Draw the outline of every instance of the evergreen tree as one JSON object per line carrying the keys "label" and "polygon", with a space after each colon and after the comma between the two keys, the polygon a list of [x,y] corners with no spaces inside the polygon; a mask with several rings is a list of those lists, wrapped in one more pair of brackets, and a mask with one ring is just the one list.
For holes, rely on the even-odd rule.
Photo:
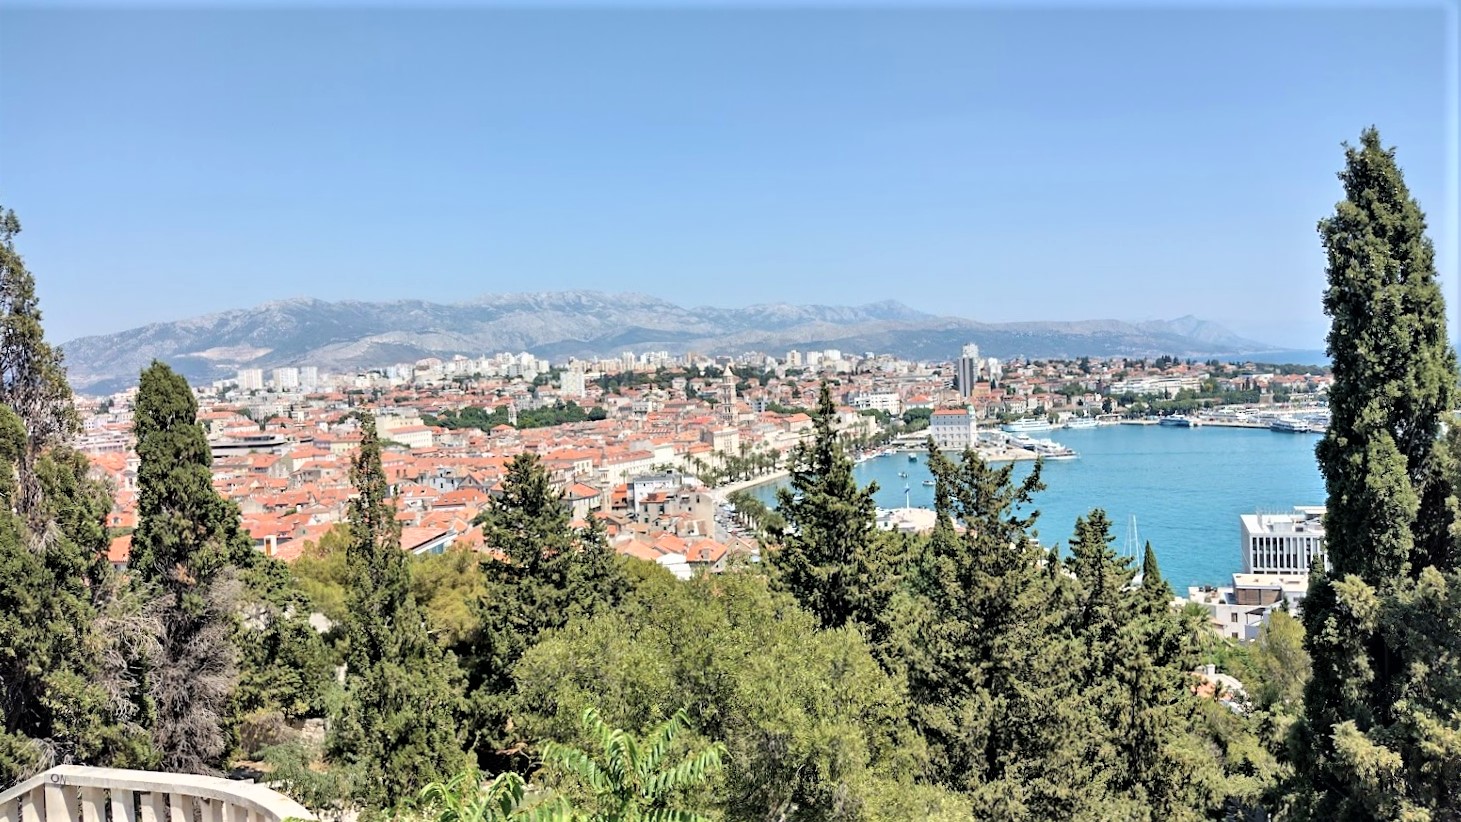
{"label": "evergreen tree", "polygon": [[1317,819],[1458,818],[1461,798],[1454,789],[1461,747],[1461,687],[1457,687],[1461,641],[1441,627],[1454,622],[1457,546],[1451,531],[1455,507],[1438,438],[1443,420],[1456,403],[1456,358],[1446,339],[1446,318],[1423,214],[1406,187],[1392,149],[1385,149],[1375,128],[1364,130],[1359,147],[1346,146],[1346,165],[1340,175],[1346,197],[1319,226],[1329,265],[1324,307],[1332,322],[1327,342],[1335,376],[1330,393],[1331,425],[1316,450],[1327,487],[1326,548],[1330,570],[1315,569],[1302,612],[1313,669],[1298,735],[1299,811]]}
{"label": "evergreen tree", "polygon": [[21,229],[14,211],[0,208],[0,402],[10,407],[18,416],[24,427],[27,445],[16,454],[19,483],[13,506],[35,531],[42,522],[40,481],[36,463],[47,450],[61,443],[76,430],[77,421],[59,353],[45,341],[34,280],[14,246],[14,239]]}
{"label": "evergreen tree", "polygon": [[1013,467],[991,468],[973,451],[966,451],[956,465],[930,443],[928,464],[935,478],[935,527],[911,565],[909,586],[914,602],[896,644],[904,664],[914,724],[928,741],[934,781],[972,796],[976,819],[1038,819],[1067,814],[1091,780],[1074,703],[1068,696],[1067,647],[1061,640],[1063,614],[1049,608],[1059,598],[1056,579],[1041,569],[1050,557],[1029,535],[1039,512],[1026,509],[1042,486],[1039,462],[1021,483],[1012,482]]}
{"label": "evergreen tree", "polygon": [[58,351],[45,342],[32,278],[13,244],[20,225],[13,212],[0,209],[0,784],[8,784],[58,763],[136,764],[146,759],[145,735],[128,684],[110,679],[107,661],[121,633],[104,633],[102,611],[116,588],[105,559],[107,540],[103,522],[112,502],[104,486],[88,477],[89,462],[65,443],[76,430],[76,419]]}
{"label": "evergreen tree", "polygon": [[468,646],[477,754],[483,765],[494,771],[504,770],[508,761],[501,752],[519,742],[508,729],[513,665],[546,631],[560,627],[576,616],[589,615],[617,604],[628,586],[600,522],[592,521],[583,529],[573,528],[562,494],[534,454],[524,453],[512,459],[498,495],[479,518],[489,556],[483,563],[484,588],[478,628]]}
{"label": "evergreen tree", "polygon": [[853,462],[842,447],[835,429],[836,410],[828,383],[824,381],[813,417],[814,437],[810,442],[798,443],[791,455],[790,487],[777,489],[778,510],[785,522],[779,545],[768,557],[778,586],[792,594],[802,606],[815,615],[823,628],[839,628],[852,622],[863,627],[876,641],[881,638],[884,612],[896,584],[891,565],[882,559],[883,542],[876,527],[875,483],[860,488],[853,475]]}
{"label": "evergreen tree", "polygon": [[211,483],[211,453],[202,427],[197,421],[198,404],[186,380],[163,363],[156,361],[142,372],[133,420],[138,458],[138,518],[129,565],[133,580],[152,598],[161,620],[160,648],[147,673],[147,691],[155,712],[153,739],[163,770],[200,774],[219,770],[232,743],[235,720],[231,703],[239,675],[236,642],[239,565],[252,565],[255,553],[241,526],[237,507],[217,493]]}
{"label": "evergreen tree", "polygon": [[453,656],[439,647],[428,634],[425,615],[411,594],[407,558],[400,545],[400,531],[381,462],[381,446],[373,417],[362,415],[362,443],[352,465],[352,478],[358,495],[349,503],[349,542],[347,553],[350,581],[348,614],[343,628],[346,644],[346,696],[327,743],[330,759],[346,767],[352,777],[354,798],[364,810],[387,811],[431,782],[446,779],[466,765],[458,726],[463,706],[461,672]]}

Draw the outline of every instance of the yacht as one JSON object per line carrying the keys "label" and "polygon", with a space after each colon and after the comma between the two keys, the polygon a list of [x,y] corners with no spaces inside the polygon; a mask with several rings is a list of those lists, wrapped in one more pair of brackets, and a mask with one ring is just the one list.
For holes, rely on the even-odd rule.
{"label": "yacht", "polygon": [[929,479],[931,480],[924,480],[922,484],[927,487],[932,487],[936,485],[936,481]]}
{"label": "yacht", "polygon": [[1033,449],[1037,455],[1047,460],[1064,460],[1075,459],[1078,455],[1074,450],[1050,439],[1038,439],[1033,441]]}
{"label": "yacht", "polygon": [[1001,426],[1003,430],[1012,433],[1023,433],[1052,430],[1054,426],[1046,418],[1035,417],[1021,419]]}
{"label": "yacht", "polygon": [[1064,428],[1074,430],[1097,428],[1098,424],[1094,418],[1088,417],[1075,417],[1070,419],[1065,423]]}
{"label": "yacht", "polygon": [[1161,417],[1159,421],[1160,425],[1176,427],[1185,427],[1194,428],[1199,426],[1199,421],[1195,418],[1189,417],[1179,414],[1172,415]]}

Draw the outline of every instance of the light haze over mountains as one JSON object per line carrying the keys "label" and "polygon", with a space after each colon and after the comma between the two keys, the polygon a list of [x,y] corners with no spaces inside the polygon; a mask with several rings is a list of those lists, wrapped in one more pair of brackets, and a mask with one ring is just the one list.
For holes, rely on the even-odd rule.
{"label": "light haze over mountains", "polygon": [[63,345],[70,379],[80,390],[105,391],[128,385],[153,358],[163,359],[196,382],[232,377],[239,368],[311,365],[334,373],[421,359],[525,351],[556,361],[660,350],[678,354],[736,355],[753,350],[782,357],[788,349],[839,349],[857,354],[875,352],[933,361],[955,358],[964,343],[974,341],[988,357],[1154,356],[1168,354],[1183,357],[1237,356],[1272,350],[1274,346],[1241,337],[1218,325],[1189,316],[1171,321],[1129,322],[1115,320],[1045,321],[995,324],[920,312],[892,300],[857,306],[766,304],[743,308],[685,307],[641,294],[569,291],[485,295],[467,302],[448,304],[423,301],[333,302],[300,298],[74,340]]}

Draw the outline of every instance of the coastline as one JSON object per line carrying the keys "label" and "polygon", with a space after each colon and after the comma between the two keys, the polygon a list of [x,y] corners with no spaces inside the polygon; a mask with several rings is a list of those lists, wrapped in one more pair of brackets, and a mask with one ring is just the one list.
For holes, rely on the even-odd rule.
{"label": "coastline", "polygon": [[790,469],[780,469],[776,471],[753,478],[715,487],[710,489],[713,498],[719,503],[724,503],[729,494],[742,490],[747,490],[764,484],[773,483],[790,475]]}

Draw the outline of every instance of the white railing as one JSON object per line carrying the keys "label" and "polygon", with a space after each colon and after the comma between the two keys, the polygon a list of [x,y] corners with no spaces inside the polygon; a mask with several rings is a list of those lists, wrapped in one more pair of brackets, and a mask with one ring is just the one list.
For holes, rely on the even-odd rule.
{"label": "white railing", "polygon": [[206,776],[66,765],[54,768],[0,792],[0,822],[283,822],[288,819],[315,820],[315,816],[300,804],[262,785]]}

